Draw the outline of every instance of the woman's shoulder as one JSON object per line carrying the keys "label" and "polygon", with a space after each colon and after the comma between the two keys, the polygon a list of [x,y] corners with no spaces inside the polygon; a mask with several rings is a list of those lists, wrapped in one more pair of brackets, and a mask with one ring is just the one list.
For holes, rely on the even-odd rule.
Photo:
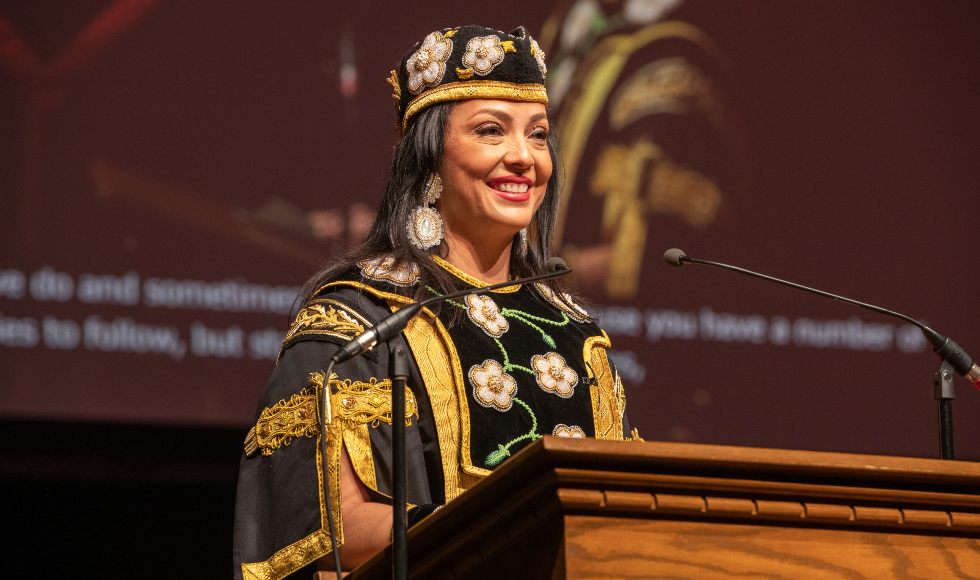
{"label": "woman's shoulder", "polygon": [[344,344],[391,313],[390,300],[405,301],[404,290],[419,283],[419,268],[413,264],[399,264],[393,258],[380,257],[361,261],[337,275],[317,289],[302,305],[292,322],[284,340],[282,352],[296,343],[310,340],[339,344]]}
{"label": "woman's shoulder", "polygon": [[539,282],[535,282],[532,286],[537,295],[553,307],[565,313],[575,321],[581,323],[589,323],[593,321],[587,311],[575,301],[570,294],[564,292],[560,294],[554,291],[549,285]]}
{"label": "woman's shoulder", "polygon": [[312,299],[335,292],[342,288],[354,288],[374,295],[395,294],[404,295],[407,290],[418,285],[422,276],[420,267],[412,262],[389,255],[382,255],[376,257],[357,260],[319,285],[313,293]]}

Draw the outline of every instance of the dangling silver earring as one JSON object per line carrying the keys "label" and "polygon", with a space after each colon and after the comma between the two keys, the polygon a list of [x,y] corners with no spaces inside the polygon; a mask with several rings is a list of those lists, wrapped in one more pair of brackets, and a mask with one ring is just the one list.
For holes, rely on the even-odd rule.
{"label": "dangling silver earring", "polygon": [[442,182],[438,174],[433,173],[427,181],[423,193],[423,204],[415,208],[410,215],[407,225],[409,241],[418,248],[425,251],[441,243],[444,232],[443,222],[440,214],[432,205],[438,200],[442,191]]}
{"label": "dangling silver earring", "polygon": [[520,230],[519,234],[520,234],[521,251],[522,255],[526,256],[528,251],[528,243],[527,228],[525,228]]}

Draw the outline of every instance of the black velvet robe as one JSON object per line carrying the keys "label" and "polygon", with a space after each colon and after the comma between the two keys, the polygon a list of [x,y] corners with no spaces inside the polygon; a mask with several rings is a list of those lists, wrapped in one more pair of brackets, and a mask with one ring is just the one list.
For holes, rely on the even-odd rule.
{"label": "black velvet robe", "polygon": [[[525,286],[468,298],[445,306],[438,317],[424,311],[395,341],[408,345],[412,353],[407,433],[407,501],[415,505],[446,504],[477,482],[508,457],[542,435],[629,439],[630,435],[624,411],[625,398],[614,368],[604,354],[609,340],[581,311],[563,304],[542,287]],[[387,388],[389,345],[378,345],[366,354],[336,366],[332,381],[321,375],[338,346],[408,302],[397,290],[415,283],[411,270],[392,271],[377,260],[324,287],[301,311],[287,336],[278,364],[259,402],[252,431],[241,461],[236,508],[234,558],[235,578],[307,578],[312,571],[311,562],[331,551],[322,478],[326,478],[340,544],[343,540],[339,483],[340,448],[346,447],[358,476],[377,502],[391,502],[391,470],[390,383]],[[332,394],[327,458],[320,458],[315,388],[329,384]],[[459,288],[484,285],[443,263],[460,278]],[[450,324],[457,309],[457,324]]]}

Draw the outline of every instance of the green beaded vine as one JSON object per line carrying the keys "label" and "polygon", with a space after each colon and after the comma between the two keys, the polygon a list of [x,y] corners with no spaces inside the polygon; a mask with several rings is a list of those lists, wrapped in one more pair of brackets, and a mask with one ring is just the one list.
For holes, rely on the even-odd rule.
{"label": "green beaded vine", "polygon": [[[554,340],[539,324],[552,326],[558,328],[563,327],[569,324],[570,318],[564,311],[560,311],[562,321],[556,321],[530,314],[517,309],[504,308],[499,311],[502,316],[519,321],[538,331],[543,341],[551,348],[557,348]],[[492,452],[486,457],[485,465],[492,467],[498,465],[507,457],[511,455],[509,449],[518,442],[529,439],[533,441],[542,437],[537,431],[537,419],[530,407],[515,396],[512,400],[524,408],[529,414],[532,420],[532,426],[529,432],[505,444],[498,445],[498,449]],[[517,364],[511,363],[507,350],[499,339],[495,337],[494,341],[499,348],[504,359],[503,370],[505,372],[516,370],[524,371],[532,375],[536,374],[533,369]],[[449,304],[467,311],[469,306],[451,300],[446,300]],[[428,290],[437,296],[442,295],[430,286],[426,286]]]}

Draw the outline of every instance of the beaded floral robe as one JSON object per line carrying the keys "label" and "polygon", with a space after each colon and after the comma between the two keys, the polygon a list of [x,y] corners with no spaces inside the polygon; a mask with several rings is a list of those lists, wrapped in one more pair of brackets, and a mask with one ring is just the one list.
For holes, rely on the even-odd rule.
{"label": "beaded floral robe", "polygon": [[[432,507],[452,501],[513,454],[543,435],[621,440],[630,438],[621,383],[605,352],[610,340],[579,307],[558,300],[548,286],[536,284],[509,288],[448,303],[437,316],[425,309],[391,345],[406,342],[414,356],[406,399],[407,497],[410,504]],[[331,551],[323,481],[326,476],[339,543],[343,542],[339,468],[342,449],[346,449],[357,475],[376,501],[391,502],[391,387],[388,379],[388,345],[380,345],[362,356],[337,366],[332,377],[322,375],[331,356],[344,342],[411,301],[402,295],[405,288],[418,284],[418,269],[410,266],[396,268],[392,259],[375,259],[326,286],[299,312],[287,335],[277,366],[262,396],[241,463],[235,525],[235,578],[283,579]],[[326,458],[319,455],[316,389],[328,386],[332,389]],[[459,289],[486,286],[436,257],[439,264],[457,277]]]}

